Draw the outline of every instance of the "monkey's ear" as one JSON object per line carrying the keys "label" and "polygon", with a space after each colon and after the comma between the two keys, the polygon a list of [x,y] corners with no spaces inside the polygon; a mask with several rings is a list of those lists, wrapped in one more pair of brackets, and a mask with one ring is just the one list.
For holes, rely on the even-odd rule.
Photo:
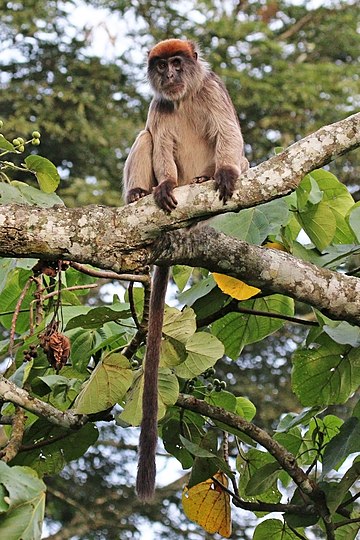
{"label": "monkey's ear", "polygon": [[196,61],[198,58],[198,53],[195,51],[194,50],[193,57]]}

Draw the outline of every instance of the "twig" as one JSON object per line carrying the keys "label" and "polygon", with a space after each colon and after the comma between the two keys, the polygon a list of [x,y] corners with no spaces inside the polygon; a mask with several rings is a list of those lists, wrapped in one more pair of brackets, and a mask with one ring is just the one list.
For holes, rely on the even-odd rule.
{"label": "twig", "polygon": [[226,305],[218,311],[198,321],[197,325],[199,328],[207,326],[212,323],[220,317],[222,317],[231,312],[239,313],[256,316],[279,319],[293,323],[298,324],[309,326],[319,326],[319,322],[315,321],[306,320],[301,318],[289,316],[280,313],[272,312],[265,312],[258,310],[254,310],[246,308],[239,306],[237,300],[233,300],[228,304]]}
{"label": "twig", "polygon": [[144,301],[142,321],[139,325],[138,330],[132,339],[129,344],[122,352],[122,353],[126,358],[130,359],[134,354],[141,344],[143,342],[144,342],[148,331],[149,315],[149,305],[151,289],[151,283],[149,279],[147,282],[143,282],[144,292]]}
{"label": "twig", "polygon": [[13,355],[13,349],[15,337],[16,328],[16,324],[19,314],[22,303],[24,299],[32,281],[32,277],[30,277],[25,284],[23,289],[16,304],[12,319],[10,334],[9,343],[9,355],[12,359]]}
{"label": "twig", "polygon": [[119,274],[115,272],[109,271],[105,271],[95,270],[79,263],[71,261],[70,266],[79,271],[90,276],[95,277],[116,280],[121,280],[145,283],[149,282],[149,274]]}
{"label": "twig", "polygon": [[18,453],[20,448],[24,433],[25,427],[26,418],[24,409],[18,406],[15,408],[15,412],[12,423],[12,432],[9,441],[5,447],[0,454],[0,458],[6,463],[10,462]]}
{"label": "twig", "polygon": [[347,525],[353,523],[360,523],[360,517],[356,518],[354,518],[342,521],[343,522],[339,522],[333,525],[335,530],[339,528]]}
{"label": "twig", "polygon": [[239,495],[230,490],[227,486],[223,485],[218,479],[212,476],[212,480],[218,485],[226,492],[232,497],[234,505],[244,510],[255,512],[288,512],[293,514],[302,515],[315,515],[315,507],[308,505],[301,505],[277,503],[268,503],[260,501],[256,502],[250,502],[242,500]]}

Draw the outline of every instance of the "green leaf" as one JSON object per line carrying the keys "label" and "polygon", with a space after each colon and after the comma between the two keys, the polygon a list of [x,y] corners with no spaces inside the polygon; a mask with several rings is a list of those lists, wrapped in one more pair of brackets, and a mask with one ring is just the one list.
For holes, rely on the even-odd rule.
{"label": "green leaf", "polygon": [[175,339],[182,343],[186,343],[189,337],[193,335],[196,331],[196,319],[194,311],[190,308],[186,308],[182,311],[178,310],[178,309],[166,306],[164,314],[164,320],[162,332],[165,335]]}
{"label": "green leaf", "polygon": [[[44,419],[38,419],[31,427],[26,430],[23,444],[29,446],[35,446],[34,449],[19,453],[11,464],[22,465],[26,465],[37,471],[38,475],[51,475],[56,474],[62,470],[66,463],[82,456],[91,445],[95,444],[98,437],[98,431],[95,425],[89,423],[79,430],[67,430],[51,424]],[[48,443],[44,445],[39,444],[46,441]],[[36,444],[40,446],[36,448]]]}
{"label": "green leaf", "polygon": [[0,515],[0,533],[1,537],[7,540],[31,540],[40,539],[41,537],[45,506],[45,496],[46,486],[37,476],[33,470],[27,467],[10,467],[0,460],[0,474],[1,484],[8,493],[6,502],[9,504],[8,510]]}
{"label": "green leaf", "polygon": [[[166,415],[167,408],[175,403],[179,394],[179,386],[177,378],[173,372],[167,368],[159,368],[158,389],[158,421]],[[144,378],[142,370],[139,370],[132,386],[126,397],[126,403],[123,411],[119,417],[121,421],[134,426],[140,425],[142,416],[142,401]]]}
{"label": "green leaf", "polygon": [[79,329],[70,336],[71,346],[71,360],[72,364],[77,370],[81,372],[85,372],[89,363],[91,356],[91,352],[94,345],[95,337],[95,332],[93,331]]}
{"label": "green leaf", "polygon": [[324,250],[332,241],[335,235],[336,229],[336,219],[332,211],[326,203],[319,203],[318,205],[312,206],[305,211],[300,212],[297,216],[300,224],[311,240],[320,251]]}
{"label": "green leaf", "polygon": [[[18,301],[19,297],[23,290],[25,284],[32,272],[23,269],[15,268],[8,276],[6,283],[0,295],[0,300],[1,312],[10,312],[10,315],[0,316],[0,323],[7,329],[11,329],[12,319],[12,314]],[[29,313],[25,311],[18,314],[16,325],[16,333],[21,334],[29,329]],[[23,310],[29,309],[30,303],[33,299],[34,285],[32,284],[29,288],[22,303],[21,308]]]}
{"label": "green leaf", "polygon": [[317,406],[316,407],[306,408],[300,413],[298,414],[293,413],[289,413],[282,417],[280,420],[276,430],[279,433],[286,432],[295,427],[299,425],[307,425],[309,420],[317,416],[317,414],[323,410],[321,407]]}
{"label": "green leaf", "polygon": [[[317,513],[315,514],[294,514],[286,512],[284,516],[286,523],[291,527],[295,529],[299,529],[301,527],[306,527],[314,525],[319,521],[320,517]],[[304,505],[304,496],[302,492],[300,492],[299,488],[296,488],[292,498],[290,502],[295,505]]]}
{"label": "green leaf", "polygon": [[40,187],[43,192],[48,193],[52,193],[56,190],[58,186],[60,181],[60,177],[56,167],[53,163],[46,158],[36,155],[31,155],[25,158],[25,163],[27,167],[30,171],[34,173],[38,181]]}
{"label": "green leaf", "polygon": [[193,268],[188,266],[182,265],[177,265],[172,268],[172,276],[180,292],[183,291],[183,290],[187,283],[193,271]]}
{"label": "green leaf", "polygon": [[269,490],[275,484],[277,480],[281,469],[280,465],[276,462],[270,462],[261,467],[250,477],[249,481],[246,486],[245,491],[246,496],[252,496],[259,495]]}
{"label": "green leaf", "polygon": [[15,180],[11,182],[11,187],[15,187],[21,194],[24,199],[24,203],[45,208],[54,206],[55,205],[59,205],[64,206],[62,199],[55,193],[46,193],[38,189],[23,182]]}
{"label": "green leaf", "polygon": [[66,326],[66,330],[80,327],[86,329],[97,329],[111,321],[117,321],[130,318],[131,314],[130,310],[125,308],[122,304],[115,305],[112,308],[105,306],[98,307],[91,309],[84,315],[79,315],[71,319]]}
{"label": "green leaf", "polygon": [[[213,470],[211,466],[210,467],[213,471],[216,467],[215,473],[217,469],[220,470],[230,477],[233,476],[233,473],[229,466],[224,459],[219,457],[217,454],[212,451],[210,451],[203,447],[190,441],[181,435],[180,434],[180,439],[185,448],[192,454],[197,458],[201,459],[212,460],[215,466]],[[195,482],[191,484],[195,486]],[[202,479],[206,481],[206,478]]]}
{"label": "green leaf", "polygon": [[188,439],[190,439],[194,442],[200,442],[205,434],[203,427],[205,420],[203,417],[190,411],[182,410],[180,411],[176,406],[169,409],[164,422],[161,427],[161,432],[165,449],[172,455],[178,459],[184,469],[192,467],[194,459],[187,449],[185,448],[180,439],[180,434],[185,433]]}
{"label": "green leaf", "polygon": [[221,407],[227,411],[235,413],[237,405],[237,399],[232,393],[225,391],[219,392],[211,392],[211,394],[206,396],[205,401],[210,404],[214,406]]}
{"label": "green leaf", "polygon": [[[257,501],[258,497],[247,494],[247,486],[258,470],[270,463],[274,465],[274,458],[267,452],[263,452],[256,449],[250,449],[249,451],[238,456],[237,461],[237,469],[240,473],[239,488],[240,496],[249,501]],[[281,494],[277,487],[276,477],[274,478],[271,484],[261,495],[261,500],[265,502],[279,502],[281,498]]]}
{"label": "green leaf", "polygon": [[[270,317],[235,313],[229,313],[224,317],[216,321],[212,325],[212,333],[221,340],[225,347],[225,354],[236,361],[245,345],[259,341],[282,327],[285,322],[280,319],[275,319]],[[240,306],[249,309],[266,313],[270,313],[274,312],[286,315],[293,315],[294,309],[294,303],[292,299],[281,295],[272,295],[272,296],[241,302]]]}
{"label": "green leaf", "polygon": [[0,135],[0,148],[1,150],[5,150],[11,152],[15,152],[15,148],[13,144],[6,139],[1,133]]}
{"label": "green leaf", "polygon": [[209,293],[216,285],[216,284],[211,274],[210,276],[198,282],[185,291],[178,295],[178,300],[181,304],[185,304],[188,306],[192,306],[196,300],[203,297]]}
{"label": "green leaf", "polygon": [[353,349],[348,346],[338,344],[322,333],[312,348],[295,352],[293,360],[292,381],[293,389],[301,402],[304,406],[327,405],[345,402],[358,387],[360,383],[360,348]]}
{"label": "green leaf", "polygon": [[[308,204],[303,208],[300,203],[298,218],[303,228],[317,248],[321,251],[332,242],[337,244],[341,243],[350,244],[354,242],[354,237],[345,219],[347,213],[354,203],[353,199],[345,186],[339,182],[337,178],[330,172],[321,169],[312,172],[303,179],[299,187],[299,194],[303,191],[310,193],[316,182],[323,195],[322,199],[318,204],[314,205]],[[300,195],[298,202],[302,200]],[[315,196],[314,200],[319,198]]]}
{"label": "green leaf", "polygon": [[215,229],[233,237],[241,239],[253,244],[260,244],[270,235],[275,235],[279,233],[282,225],[285,225],[289,220],[290,215],[286,201],[281,199],[263,204],[256,207],[243,210],[238,213],[227,213],[221,216],[218,216],[209,220],[209,224]]}
{"label": "green leaf", "polygon": [[0,201],[2,205],[9,204],[28,204],[27,200],[17,188],[7,183],[0,182]]}
{"label": "green leaf", "polygon": [[216,337],[211,334],[203,332],[197,332],[186,341],[186,348],[187,356],[185,361],[177,366],[173,367],[178,377],[188,379],[195,377],[214,365],[218,359],[222,357],[224,353],[224,346]]}
{"label": "green leaf", "polygon": [[354,347],[358,347],[360,344],[360,328],[352,325],[345,321],[341,321],[334,326],[324,325],[323,328],[324,332],[328,335],[336,342],[340,344],[348,344]]}
{"label": "green leaf", "polygon": [[323,459],[322,476],[325,477],[331,470],[335,469],[352,453],[360,451],[360,419],[351,416],[340,428],[339,433],[332,438],[325,448]]}
{"label": "green leaf", "polygon": [[[254,531],[253,540],[269,540],[271,537],[271,540],[298,540],[298,535],[293,532],[285,523],[279,520],[275,519],[266,519],[258,525]],[[301,529],[296,532],[303,534],[303,530]]]}
{"label": "green leaf", "polygon": [[117,402],[121,401],[133,381],[133,373],[130,368],[129,361],[121,353],[111,353],[103,358],[103,359],[96,367],[91,376],[80,393],[75,402],[75,412],[87,414],[101,411],[113,406]]}
{"label": "green leaf", "polygon": [[360,201],[359,201],[351,208],[348,217],[348,221],[351,228],[358,242],[360,242]]}
{"label": "green leaf", "polygon": [[254,417],[256,413],[256,408],[254,404],[247,398],[243,397],[236,397],[236,408],[235,413],[239,416],[243,417],[246,420],[250,422]]}

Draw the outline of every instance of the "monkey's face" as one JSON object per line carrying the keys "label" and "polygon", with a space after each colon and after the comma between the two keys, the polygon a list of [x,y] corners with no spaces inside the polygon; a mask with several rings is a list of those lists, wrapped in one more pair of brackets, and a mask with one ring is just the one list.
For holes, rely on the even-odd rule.
{"label": "monkey's face", "polygon": [[176,101],[180,100],[184,97],[191,86],[191,81],[195,74],[196,66],[196,60],[181,54],[167,58],[154,58],[149,62],[148,73],[150,83],[156,92],[160,94],[164,98],[170,101]]}

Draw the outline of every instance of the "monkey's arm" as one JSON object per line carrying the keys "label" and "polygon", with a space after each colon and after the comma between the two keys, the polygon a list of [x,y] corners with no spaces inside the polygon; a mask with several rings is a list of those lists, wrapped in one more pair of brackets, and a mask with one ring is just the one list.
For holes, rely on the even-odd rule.
{"label": "monkey's arm", "polygon": [[214,84],[213,91],[217,98],[218,108],[219,112],[209,115],[210,130],[215,132],[215,172],[214,176],[215,180],[216,188],[219,192],[221,200],[225,202],[232,196],[236,181],[242,172],[246,171],[249,167],[248,161],[244,155],[244,144],[240,126],[235,110],[230,97],[226,89],[218,78],[214,75],[213,84]]}
{"label": "monkey's arm", "polygon": [[173,120],[171,115],[165,113],[161,113],[156,109],[156,105],[151,105],[148,120],[148,125],[153,137],[153,167],[156,180],[158,185],[154,188],[153,192],[155,200],[159,207],[166,211],[170,212],[177,207],[177,201],[173,194],[173,190],[178,184],[178,176],[177,167],[174,158],[174,137],[171,131]]}
{"label": "monkey's arm", "polygon": [[125,202],[130,203],[135,201],[151,193],[152,189],[156,184],[154,175],[152,162],[153,148],[153,143],[151,133],[146,129],[139,133],[132,147],[125,163],[123,179],[123,190]]}

